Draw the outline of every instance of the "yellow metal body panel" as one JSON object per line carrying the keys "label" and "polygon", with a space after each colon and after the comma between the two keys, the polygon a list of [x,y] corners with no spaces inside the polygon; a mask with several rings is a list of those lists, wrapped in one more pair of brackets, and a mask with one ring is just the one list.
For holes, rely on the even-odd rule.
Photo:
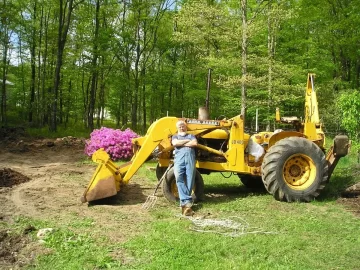
{"label": "yellow metal body panel", "polygon": [[226,152],[226,156],[228,161],[228,170],[236,171],[249,172],[249,167],[245,163],[245,159],[244,155],[245,151],[244,128],[243,117],[239,115],[233,118],[233,122],[230,131],[230,136],[228,145],[229,145],[228,149],[230,149]]}
{"label": "yellow metal body panel", "polygon": [[201,137],[205,139],[227,139],[229,135],[228,134],[225,130],[219,129],[215,130],[214,130],[202,136]]}
{"label": "yellow metal body panel", "polygon": [[272,135],[269,140],[269,147],[273,146],[276,142],[281,140],[285,138],[292,137],[307,137],[302,133],[294,131],[283,131]]}

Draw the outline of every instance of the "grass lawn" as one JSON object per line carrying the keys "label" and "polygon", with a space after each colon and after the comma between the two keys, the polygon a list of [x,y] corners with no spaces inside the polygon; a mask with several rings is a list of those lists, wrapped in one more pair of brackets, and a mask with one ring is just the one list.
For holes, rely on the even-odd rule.
{"label": "grass lawn", "polygon": [[[217,191],[218,197],[214,198],[208,196],[207,200],[199,206],[201,211],[209,213],[206,219],[225,222],[234,221],[235,229],[220,227],[216,223],[203,227],[196,224],[202,221],[175,217],[162,209],[153,211],[154,221],[144,229],[145,233],[120,245],[134,260],[132,264],[123,266],[123,269],[360,269],[360,219],[344,209],[344,207],[336,202],[340,187],[360,179],[352,176],[349,170],[345,169],[349,164],[349,160],[344,159],[341,163],[327,188],[319,199],[311,203],[286,203],[275,201],[271,195],[259,193],[248,193],[238,184],[239,180],[235,175],[227,180],[216,174],[204,177],[207,195]],[[336,183],[344,178],[349,180],[345,183]]]}
{"label": "grass lawn", "polygon": [[[196,216],[192,218],[180,217],[178,207],[170,204],[157,206],[149,211],[151,222],[135,224],[142,232],[128,238],[122,242],[114,241],[110,238],[98,236],[93,229],[93,220],[91,216],[75,219],[70,223],[62,224],[54,220],[40,220],[18,217],[11,226],[4,222],[0,222],[0,228],[10,228],[14,234],[22,232],[29,224],[39,227],[58,227],[55,232],[44,239],[44,246],[50,250],[37,257],[33,263],[25,267],[31,269],[209,269],[322,269],[360,269],[360,218],[337,202],[341,192],[348,186],[360,181],[360,177],[354,171],[359,171],[359,165],[355,163],[355,155],[343,159],[339,164],[330,182],[317,200],[310,203],[285,203],[276,201],[272,196],[264,192],[251,192],[241,185],[237,176],[223,178],[221,174],[204,175],[206,200],[195,206]],[[138,173],[138,177],[144,177],[155,183],[155,176],[148,177],[149,171],[142,168]],[[110,229],[122,231],[122,219],[119,215],[118,226]],[[31,236],[33,241],[37,241],[34,232]],[[122,207],[120,204],[113,207]]]}

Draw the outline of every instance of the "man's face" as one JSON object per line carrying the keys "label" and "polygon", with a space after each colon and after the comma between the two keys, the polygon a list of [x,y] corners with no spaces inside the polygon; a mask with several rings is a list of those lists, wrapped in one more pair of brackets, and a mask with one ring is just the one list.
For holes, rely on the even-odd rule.
{"label": "man's face", "polygon": [[178,127],[178,131],[179,133],[183,133],[187,131],[187,127],[186,124],[181,123]]}

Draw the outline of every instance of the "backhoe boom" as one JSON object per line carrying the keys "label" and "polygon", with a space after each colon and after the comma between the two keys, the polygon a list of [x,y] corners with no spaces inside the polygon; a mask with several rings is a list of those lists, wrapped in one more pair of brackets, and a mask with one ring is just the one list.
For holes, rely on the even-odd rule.
{"label": "backhoe boom", "polygon": [[[132,140],[134,154],[132,159],[128,162],[120,166],[118,166],[111,160],[109,155],[102,149],[97,150],[92,157],[93,161],[99,164],[81,199],[82,202],[87,202],[113,196],[120,190],[122,184],[127,184],[128,182],[161,142],[165,140],[169,140],[168,145],[170,145],[170,138],[177,132],[175,123],[181,119],[174,117],[164,117],[154,122],[149,128],[146,135]],[[216,120],[206,120],[202,121],[195,119],[187,119],[189,132],[195,135],[206,134],[216,129],[223,128],[230,128],[233,122],[232,120],[214,121]],[[167,151],[171,150],[173,148],[169,147]],[[216,153],[216,149],[211,150]]]}

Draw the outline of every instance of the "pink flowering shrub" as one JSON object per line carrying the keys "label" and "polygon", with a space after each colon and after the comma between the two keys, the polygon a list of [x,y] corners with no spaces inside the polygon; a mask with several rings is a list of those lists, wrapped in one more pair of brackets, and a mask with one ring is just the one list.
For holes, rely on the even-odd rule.
{"label": "pink flowering shrub", "polygon": [[90,139],[85,141],[85,149],[84,151],[86,155],[91,156],[97,149],[103,148],[110,156],[112,160],[126,159],[130,159],[133,155],[132,150],[132,146],[131,139],[139,136],[129,128],[124,131],[118,129],[114,129],[103,127],[100,129],[95,129],[90,135]]}

